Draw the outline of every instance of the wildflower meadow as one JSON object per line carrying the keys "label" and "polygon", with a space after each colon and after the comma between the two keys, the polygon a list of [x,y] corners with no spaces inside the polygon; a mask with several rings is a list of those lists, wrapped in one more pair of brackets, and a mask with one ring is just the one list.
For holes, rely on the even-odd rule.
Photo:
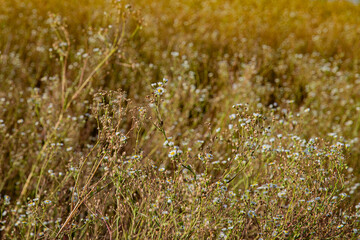
{"label": "wildflower meadow", "polygon": [[360,5],[346,0],[178,0],[76,0],[2,0],[0,10],[0,239],[278,239],[360,239]]}

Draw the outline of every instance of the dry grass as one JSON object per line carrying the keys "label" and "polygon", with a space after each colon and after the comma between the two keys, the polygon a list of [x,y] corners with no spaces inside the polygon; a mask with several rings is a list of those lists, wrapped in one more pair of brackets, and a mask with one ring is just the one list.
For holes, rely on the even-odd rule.
{"label": "dry grass", "polygon": [[346,1],[282,0],[207,1],[185,0],[181,1],[149,0],[130,1],[126,3],[94,0],[64,1],[15,0],[2,3],[0,16],[0,237],[6,239],[318,239],[359,239],[359,175],[360,91],[359,58],[360,8]]}

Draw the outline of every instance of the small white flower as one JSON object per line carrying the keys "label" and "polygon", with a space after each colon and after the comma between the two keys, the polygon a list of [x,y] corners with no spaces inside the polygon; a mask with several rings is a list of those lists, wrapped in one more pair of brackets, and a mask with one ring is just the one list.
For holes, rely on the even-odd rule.
{"label": "small white flower", "polygon": [[213,155],[210,153],[208,153],[205,155],[207,159],[212,160],[213,159]]}
{"label": "small white flower", "polygon": [[4,196],[5,204],[5,205],[9,205],[10,203],[11,198],[7,195]]}
{"label": "small white flower", "polygon": [[174,149],[169,152],[168,157],[171,157],[169,158],[177,156],[183,153],[182,149],[181,151],[179,147],[180,146],[174,146]]}
{"label": "small white flower", "polygon": [[170,157],[171,158],[176,156],[177,152],[177,150],[173,149],[175,150],[170,151],[170,154],[169,152],[168,157]]}
{"label": "small white flower", "polygon": [[345,225],[341,224],[337,226],[337,229],[340,229],[344,227],[344,226]]}
{"label": "small white flower", "polygon": [[120,139],[121,142],[123,142],[127,140],[127,137],[125,136],[121,136]]}
{"label": "small white flower", "polygon": [[251,218],[256,217],[256,215],[255,211],[251,210],[249,210],[247,214],[249,218]]}
{"label": "small white flower", "polygon": [[159,88],[156,88],[154,93],[159,96],[163,94],[165,91],[166,90],[162,87],[157,87]]}
{"label": "small white flower", "polygon": [[176,57],[177,57],[179,56],[179,52],[177,52],[173,51],[172,53],[171,51],[171,56]]}
{"label": "small white flower", "polygon": [[141,158],[141,156],[139,155],[133,155],[131,158],[131,159],[136,160],[140,160]]}
{"label": "small white flower", "polygon": [[271,147],[271,145],[265,144],[262,146],[263,151],[269,150]]}

